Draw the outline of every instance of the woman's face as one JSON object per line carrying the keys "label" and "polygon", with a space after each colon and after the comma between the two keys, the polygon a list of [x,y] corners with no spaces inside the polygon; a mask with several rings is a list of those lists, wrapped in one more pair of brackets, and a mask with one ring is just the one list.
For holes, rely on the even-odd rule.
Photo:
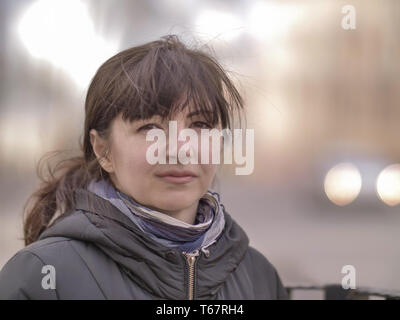
{"label": "woman's face", "polygon": [[[217,168],[217,164],[200,164],[201,154],[201,149],[198,145],[198,164],[191,164],[183,165],[177,158],[177,164],[168,164],[169,151],[168,138],[169,121],[167,120],[162,121],[160,116],[155,116],[147,120],[139,120],[131,122],[122,120],[121,114],[111,123],[111,137],[110,156],[102,164],[103,168],[108,171],[113,182],[116,187],[143,205],[163,212],[171,212],[183,210],[197,205],[198,200],[205,194],[210,187]],[[158,128],[164,131],[166,138],[166,158],[167,164],[150,164],[146,159],[147,148],[156,142],[146,140],[146,135],[149,130]],[[177,125],[177,131],[178,137],[181,130],[188,128],[194,129],[197,133],[200,142],[200,130],[210,128],[205,120],[199,114],[188,118],[188,111],[181,111],[169,120],[175,120]],[[101,143],[97,134],[93,129],[91,133],[92,144],[96,154],[100,154]],[[185,171],[189,172],[193,177],[175,177]],[[189,141],[177,141],[177,153],[180,148]],[[209,150],[212,150],[211,144]]]}

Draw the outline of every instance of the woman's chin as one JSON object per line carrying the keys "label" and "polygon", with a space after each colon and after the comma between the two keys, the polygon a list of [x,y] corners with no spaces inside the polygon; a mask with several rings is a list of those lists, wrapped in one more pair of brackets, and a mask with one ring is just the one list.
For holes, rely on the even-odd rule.
{"label": "woman's chin", "polygon": [[167,212],[170,211],[179,211],[189,207],[199,200],[199,197],[184,197],[165,196],[158,198],[154,203],[154,207],[158,208],[158,210]]}

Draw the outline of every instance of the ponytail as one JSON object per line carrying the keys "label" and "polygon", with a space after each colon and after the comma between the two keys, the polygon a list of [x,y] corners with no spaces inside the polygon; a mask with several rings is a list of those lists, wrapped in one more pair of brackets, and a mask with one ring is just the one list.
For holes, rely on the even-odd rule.
{"label": "ponytail", "polygon": [[[42,232],[53,223],[55,219],[62,215],[69,213],[75,208],[74,191],[78,188],[85,188],[88,184],[90,179],[96,176],[96,171],[102,175],[102,170],[96,159],[92,160],[88,166],[85,159],[82,155],[57,161],[55,166],[50,165],[51,160],[63,152],[58,150],[45,154],[39,161],[37,167],[37,175],[41,182],[39,189],[34,192],[28,199],[24,207],[24,226],[23,224],[25,246],[37,240]],[[47,170],[44,172],[43,167],[46,165]]]}

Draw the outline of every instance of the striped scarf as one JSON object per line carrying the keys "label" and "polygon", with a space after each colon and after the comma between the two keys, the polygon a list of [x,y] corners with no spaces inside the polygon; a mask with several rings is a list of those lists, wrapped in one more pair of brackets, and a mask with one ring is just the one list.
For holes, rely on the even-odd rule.
{"label": "striped scarf", "polygon": [[206,255],[209,253],[207,247],[215,243],[218,237],[221,233],[225,225],[224,212],[224,207],[220,201],[220,197],[218,193],[208,190],[199,201],[195,223],[191,224],[181,221],[166,214],[149,208],[142,205],[137,202],[131,197],[115,188],[111,182],[108,180],[91,181],[87,189],[110,202],[133,221],[145,234],[154,240],[168,247],[176,247],[185,252],[190,253],[197,252],[201,249]]}

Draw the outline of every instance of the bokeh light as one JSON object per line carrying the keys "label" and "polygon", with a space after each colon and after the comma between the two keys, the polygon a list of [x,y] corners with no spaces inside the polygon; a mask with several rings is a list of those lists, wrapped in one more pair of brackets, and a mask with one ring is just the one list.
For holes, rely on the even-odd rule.
{"label": "bokeh light", "polygon": [[377,179],[376,190],[377,188],[377,193],[381,200],[385,203],[390,206],[394,206],[400,203],[400,164],[394,164],[387,167],[381,171]]}
{"label": "bokeh light", "polygon": [[88,13],[87,5],[77,0],[60,1],[44,0],[40,0],[32,4],[24,13],[18,25],[18,31],[19,35],[30,54],[36,58],[46,60],[69,74],[79,87],[85,87],[89,82],[95,71],[104,60],[116,52],[118,48],[117,44],[107,42],[95,33],[93,22]]}
{"label": "bokeh light", "polygon": [[337,205],[342,206],[346,205],[350,203],[356,199],[359,194],[361,189],[362,181],[361,175],[358,169],[353,164],[349,163],[339,163],[330,169],[326,175],[324,183],[324,189],[326,194],[330,201]]}

